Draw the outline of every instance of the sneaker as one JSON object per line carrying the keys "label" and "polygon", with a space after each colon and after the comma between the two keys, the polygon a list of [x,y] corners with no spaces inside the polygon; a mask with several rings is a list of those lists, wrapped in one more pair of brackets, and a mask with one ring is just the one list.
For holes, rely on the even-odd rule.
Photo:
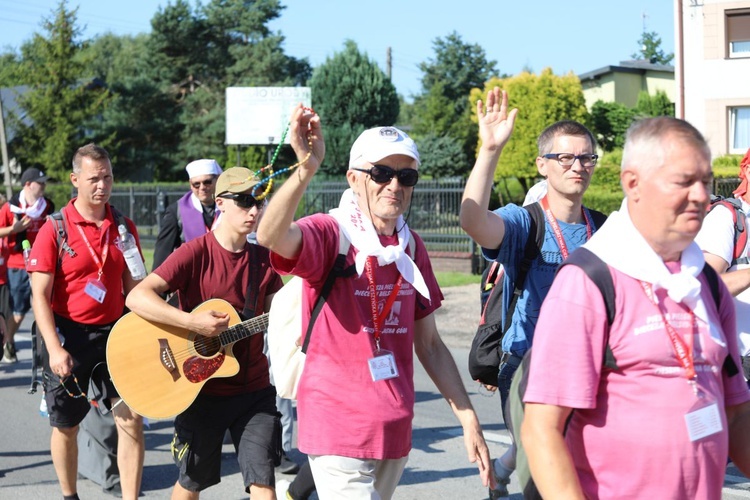
{"label": "sneaker", "polygon": [[276,481],[275,489],[276,495],[277,500],[284,500],[292,498],[288,496],[288,490],[291,484],[289,480],[281,479]]}
{"label": "sneaker", "polygon": [[281,462],[276,468],[277,471],[283,474],[296,474],[299,470],[299,465],[293,461],[289,459],[286,453],[282,453]]}
{"label": "sneaker", "polygon": [[493,472],[497,485],[496,489],[489,489],[489,496],[490,500],[494,500],[503,497],[508,497],[509,493],[508,486],[510,482],[510,477],[513,472],[513,470],[507,468],[501,463],[499,459],[493,459]]}
{"label": "sneaker", "polygon": [[14,345],[10,343],[6,343],[3,352],[2,363],[17,363],[18,361],[16,353],[16,350]]}
{"label": "sneaker", "polygon": [[122,498],[122,492],[120,482],[116,483],[111,487],[109,488],[102,488],[103,493],[119,498]]}

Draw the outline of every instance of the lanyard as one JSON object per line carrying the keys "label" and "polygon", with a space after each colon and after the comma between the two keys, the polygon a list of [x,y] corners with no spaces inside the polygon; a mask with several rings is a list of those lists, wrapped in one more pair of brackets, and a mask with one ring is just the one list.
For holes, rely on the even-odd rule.
{"label": "lanyard", "polygon": [[394,286],[392,291],[385,304],[382,311],[378,315],[378,302],[376,294],[376,289],[373,263],[377,258],[373,256],[368,256],[365,267],[368,282],[371,310],[373,320],[376,351],[380,351],[380,346],[381,326],[389,312],[401,287],[403,277],[400,275]]}
{"label": "lanyard", "polygon": [[688,336],[689,342],[685,342],[675,329],[668,321],[663,311],[659,306],[651,285],[645,282],[640,281],[641,286],[649,299],[656,306],[660,313],[675,354],[686,373],[686,377],[689,381],[693,381],[696,377],[693,355],[692,337],[696,332],[696,321],[693,311],[689,310],[693,332]]}
{"label": "lanyard", "polygon": [[90,242],[86,236],[84,231],[80,225],[76,224],[76,227],[81,235],[82,238],[85,243],[94,262],[99,269],[97,279],[100,280],[103,273],[103,267],[108,255],[109,242],[108,237],[110,227],[109,225],[105,231],[104,238],[105,243],[102,250],[101,261],[95,252]]}
{"label": "lanyard", "polygon": [[[547,196],[544,196],[540,202],[541,206],[543,209],[547,220],[552,229],[561,253],[563,260],[567,259],[568,255],[567,247],[562,234],[562,231],[555,217],[552,213],[549,207]],[[582,215],[586,225],[587,240],[591,238],[593,230],[593,224],[587,211],[586,211],[582,205],[581,209]]]}

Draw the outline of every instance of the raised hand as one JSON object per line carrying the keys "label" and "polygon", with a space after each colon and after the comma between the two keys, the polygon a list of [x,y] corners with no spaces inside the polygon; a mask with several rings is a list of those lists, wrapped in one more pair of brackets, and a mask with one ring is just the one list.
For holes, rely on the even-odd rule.
{"label": "raised hand", "polygon": [[302,172],[313,174],[316,172],[322,162],[325,155],[325,144],[322,132],[320,117],[309,108],[305,108],[300,102],[292,111],[290,127],[290,142],[298,160],[302,164],[298,167]]}
{"label": "raised hand", "polygon": [[480,99],[477,103],[477,115],[479,126],[479,135],[482,142],[481,147],[490,150],[496,150],[503,147],[509,139],[512,133],[516,116],[518,112],[517,107],[508,113],[508,95],[506,91],[502,91],[496,87],[487,93],[486,111],[483,111],[483,103]]}

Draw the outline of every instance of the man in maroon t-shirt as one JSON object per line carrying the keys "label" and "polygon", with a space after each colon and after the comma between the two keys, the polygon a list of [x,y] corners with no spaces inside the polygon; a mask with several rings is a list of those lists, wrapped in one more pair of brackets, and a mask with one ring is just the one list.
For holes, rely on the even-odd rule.
{"label": "man in maroon t-shirt", "polygon": [[[249,169],[234,167],[222,173],[216,183],[216,208],[221,211],[221,218],[215,230],[183,244],[127,296],[127,307],[145,319],[182,328],[213,339],[230,327],[230,313],[204,308],[193,310],[202,303],[211,298],[225,299],[244,319],[259,316],[270,308],[271,298],[282,285],[280,277],[271,269],[268,250],[248,241],[248,234],[254,232],[265,202],[252,196],[258,180]],[[246,490],[254,500],[275,498],[274,463],[278,464],[281,456],[279,415],[275,405],[276,391],[270,384],[268,363],[263,351],[263,335],[254,335],[231,344],[213,359],[221,359],[229,348],[239,364],[238,372],[232,376],[208,380],[192,404],[175,419],[175,432],[171,448],[181,473],[172,493],[172,499],[196,499],[201,491],[220,482],[221,449],[225,433],[229,431],[235,447]],[[177,292],[180,308],[174,307],[159,297],[168,292]]]}

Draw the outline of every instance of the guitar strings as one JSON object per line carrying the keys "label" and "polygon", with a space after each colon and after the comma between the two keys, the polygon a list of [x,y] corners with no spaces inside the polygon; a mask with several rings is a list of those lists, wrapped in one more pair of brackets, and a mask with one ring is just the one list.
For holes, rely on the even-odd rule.
{"label": "guitar strings", "polygon": [[[170,348],[173,359],[177,362],[182,362],[196,355],[210,359],[220,352],[223,345],[221,338],[233,336],[238,333],[243,336],[243,332],[257,332],[257,326],[263,325],[264,321],[259,320],[257,321],[250,320],[247,327],[244,323],[237,324],[232,326],[217,336],[211,337],[200,335],[200,339],[192,342],[192,347],[175,350]],[[201,354],[206,352],[210,352],[213,354]],[[255,328],[249,325],[255,323]],[[245,337],[241,337],[235,340],[239,340]],[[234,341],[226,343],[228,344],[233,343]]]}

